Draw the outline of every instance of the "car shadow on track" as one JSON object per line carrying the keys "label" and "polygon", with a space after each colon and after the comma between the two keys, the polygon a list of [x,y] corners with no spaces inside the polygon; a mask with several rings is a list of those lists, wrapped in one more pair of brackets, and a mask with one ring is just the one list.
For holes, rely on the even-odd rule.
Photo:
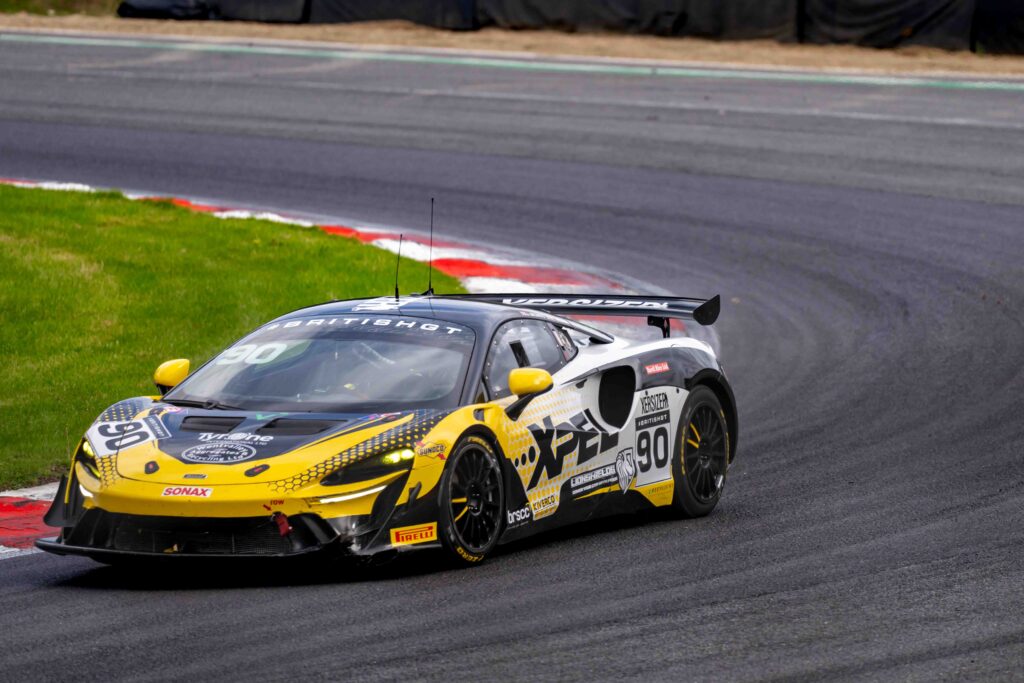
{"label": "car shadow on track", "polygon": [[638,527],[659,524],[682,524],[661,510],[593,520],[546,532],[499,547],[484,565],[457,566],[440,551],[408,553],[384,561],[356,562],[350,559],[316,557],[287,559],[257,558],[217,559],[174,559],[143,561],[115,566],[96,565],[88,570],[57,582],[59,586],[90,589],[141,591],[231,589],[347,584],[401,580],[450,572],[465,572],[499,566],[506,556],[519,556],[562,543],[628,532]]}

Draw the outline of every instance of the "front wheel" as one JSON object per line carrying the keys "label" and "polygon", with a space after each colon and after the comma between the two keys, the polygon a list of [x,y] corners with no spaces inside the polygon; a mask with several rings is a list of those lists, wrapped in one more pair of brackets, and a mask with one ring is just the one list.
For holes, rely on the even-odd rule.
{"label": "front wheel", "polygon": [[704,386],[698,386],[691,391],[684,406],[679,432],[680,446],[673,464],[675,483],[673,507],[685,517],[699,517],[708,515],[716,506],[721,496],[727,474],[730,443],[727,422],[720,403],[712,390]]}
{"label": "front wheel", "polygon": [[457,444],[448,460],[440,486],[440,533],[442,545],[459,564],[472,564],[480,562],[497,544],[505,518],[504,488],[500,463],[495,451],[487,441],[477,436],[468,436]]}

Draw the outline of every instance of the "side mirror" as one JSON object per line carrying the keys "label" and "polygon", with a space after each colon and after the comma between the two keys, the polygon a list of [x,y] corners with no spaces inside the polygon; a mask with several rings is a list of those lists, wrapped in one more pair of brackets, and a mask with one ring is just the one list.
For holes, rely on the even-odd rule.
{"label": "side mirror", "polygon": [[520,398],[544,392],[552,386],[553,382],[552,376],[548,371],[537,368],[516,368],[509,373],[508,381],[509,387],[513,394]]}
{"label": "side mirror", "polygon": [[156,370],[153,376],[153,380],[162,395],[167,393],[171,389],[185,379],[189,373],[190,363],[188,359],[176,359],[163,362]]}
{"label": "side mirror", "polygon": [[550,389],[553,384],[552,376],[548,371],[537,368],[520,368],[510,371],[508,378],[509,388],[518,398],[506,408],[506,413],[512,420],[517,420],[530,401],[538,395]]}

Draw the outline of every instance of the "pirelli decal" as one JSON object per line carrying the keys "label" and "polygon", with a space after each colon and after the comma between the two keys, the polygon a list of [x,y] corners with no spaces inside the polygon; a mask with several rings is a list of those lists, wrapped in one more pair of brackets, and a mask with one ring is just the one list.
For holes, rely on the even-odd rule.
{"label": "pirelli decal", "polygon": [[412,526],[395,528],[391,530],[390,535],[392,546],[404,546],[433,541],[437,540],[437,523],[424,524]]}

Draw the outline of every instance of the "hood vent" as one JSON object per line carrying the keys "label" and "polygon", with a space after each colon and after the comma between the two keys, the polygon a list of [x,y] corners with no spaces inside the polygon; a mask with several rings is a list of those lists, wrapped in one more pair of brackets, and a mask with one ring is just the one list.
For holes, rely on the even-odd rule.
{"label": "hood vent", "polygon": [[294,436],[304,436],[316,434],[327,430],[344,423],[345,421],[339,420],[296,419],[289,418],[278,418],[266,424],[254,433],[261,435]]}
{"label": "hood vent", "polygon": [[181,430],[186,431],[221,433],[226,433],[230,432],[240,424],[244,418],[236,417],[204,416],[188,416],[182,421]]}

